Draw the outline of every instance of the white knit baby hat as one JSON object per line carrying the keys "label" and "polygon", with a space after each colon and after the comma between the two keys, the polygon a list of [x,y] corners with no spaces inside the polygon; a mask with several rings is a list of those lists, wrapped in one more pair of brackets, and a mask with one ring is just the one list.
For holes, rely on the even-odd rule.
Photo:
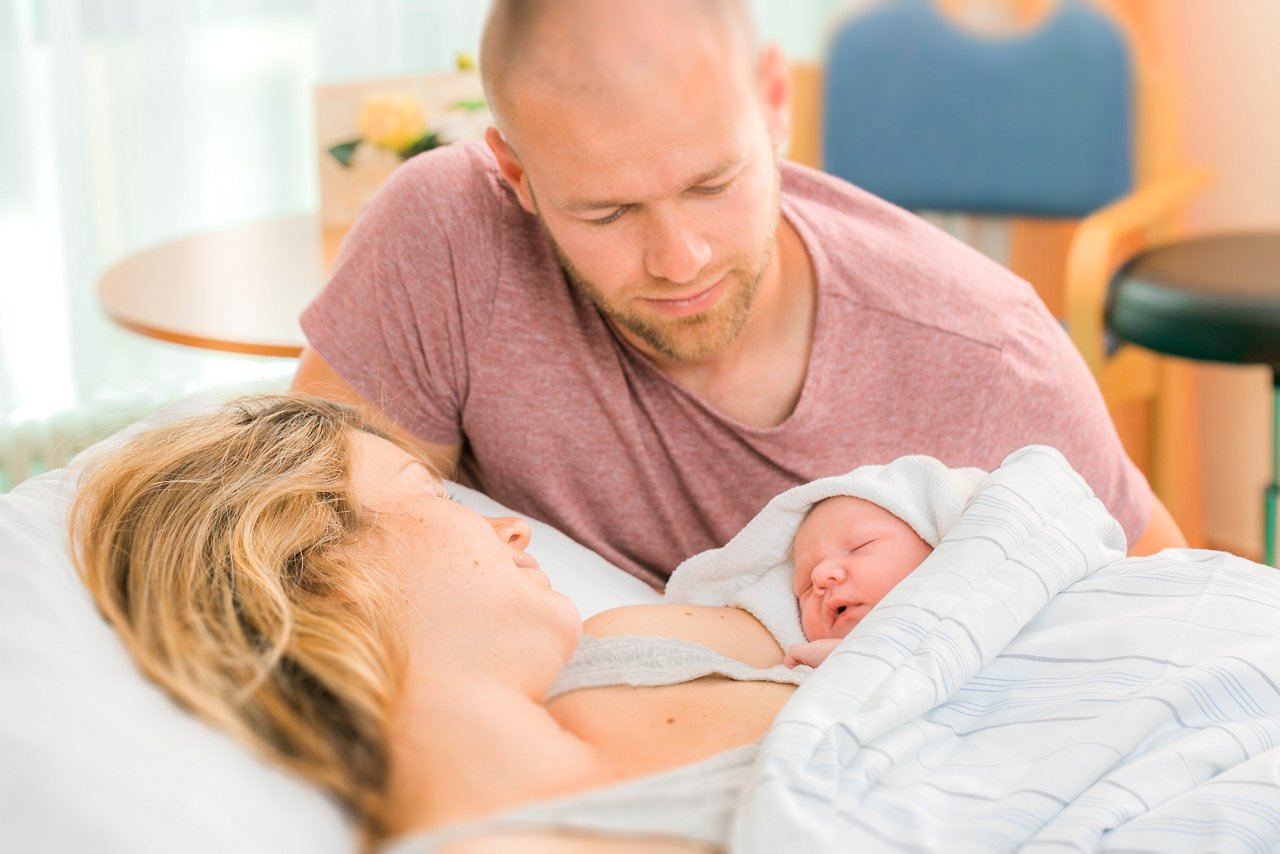
{"label": "white knit baby hat", "polygon": [[725,546],[700,553],[682,562],[672,575],[665,591],[666,602],[735,606],[748,611],[759,619],[784,648],[805,641],[792,584],[791,546],[800,525],[813,504],[834,496],[852,496],[875,503],[907,522],[929,544],[936,547],[957,520],[986,472],[977,468],[949,468],[932,456],[904,456],[888,464],[861,466],[844,475],[826,477],[792,488],[776,496]]}

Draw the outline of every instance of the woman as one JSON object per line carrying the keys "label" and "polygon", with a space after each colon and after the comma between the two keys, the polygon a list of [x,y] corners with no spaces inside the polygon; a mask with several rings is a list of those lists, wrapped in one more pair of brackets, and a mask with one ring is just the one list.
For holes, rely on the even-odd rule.
{"label": "woman", "polygon": [[[235,734],[273,761],[329,790],[353,811],[368,840],[426,832],[418,842],[466,838],[459,851],[496,832],[503,851],[518,838],[492,816],[517,816],[520,827],[548,827],[635,801],[654,811],[653,797],[682,784],[719,780],[722,812],[751,758],[742,751],[764,733],[798,678],[782,665],[783,651],[756,619],[741,610],[662,605],[615,609],[581,624],[572,602],[555,592],[525,549],[530,531],[519,519],[485,519],[451,501],[431,468],[342,405],[298,395],[241,399],[219,412],[150,430],[85,472],[73,517],[82,577],[144,671],[190,709]],[[660,662],[663,641],[648,639],[640,666],[661,671],[650,683],[670,682],[710,672],[732,673],[637,690],[612,677],[618,650],[564,672],[585,630],[635,653],[626,635],[647,635],[694,641],[736,661],[700,663],[682,678],[667,665],[688,660],[691,646],[677,643],[669,663]],[[533,832],[519,839],[554,850],[627,850],[621,841]],[[595,827],[653,834],[681,824],[666,813]],[[725,815],[698,815],[692,823],[724,826]],[[672,840],[644,847],[688,851],[690,844]],[[717,834],[700,830],[684,836],[711,843]],[[434,831],[472,823],[467,834]]]}

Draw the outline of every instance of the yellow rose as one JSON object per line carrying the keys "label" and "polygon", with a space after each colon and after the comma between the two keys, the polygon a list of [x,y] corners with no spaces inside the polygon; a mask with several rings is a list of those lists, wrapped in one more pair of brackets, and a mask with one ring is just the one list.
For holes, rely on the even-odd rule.
{"label": "yellow rose", "polygon": [[361,106],[358,117],[358,125],[363,141],[400,153],[424,135],[426,131],[425,113],[420,103],[407,93],[379,92],[368,96]]}

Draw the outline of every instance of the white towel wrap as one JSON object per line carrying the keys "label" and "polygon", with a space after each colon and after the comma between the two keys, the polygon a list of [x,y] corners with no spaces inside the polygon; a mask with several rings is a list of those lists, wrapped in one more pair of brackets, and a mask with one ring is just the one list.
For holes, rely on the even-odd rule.
{"label": "white towel wrap", "polygon": [[858,497],[881,506],[907,522],[930,546],[936,546],[957,520],[985,472],[977,468],[949,468],[933,457],[917,455],[902,457],[888,464],[861,466],[844,475],[826,477],[792,488],[776,496],[725,546],[700,553],[684,560],[671,576],[665,593],[667,602],[740,607],[759,619],[784,648],[805,641],[792,583],[792,544],[797,530],[811,507],[824,499],[842,495]]}

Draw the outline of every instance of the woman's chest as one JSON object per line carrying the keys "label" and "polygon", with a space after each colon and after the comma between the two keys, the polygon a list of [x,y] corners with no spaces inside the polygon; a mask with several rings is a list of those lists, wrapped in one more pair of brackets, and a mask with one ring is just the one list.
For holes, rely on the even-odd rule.
{"label": "woman's chest", "polygon": [[763,735],[796,686],[769,682],[740,682],[718,677],[707,677],[680,684],[658,687],[611,686],[572,692],[552,700],[547,708],[559,723],[595,747],[604,765],[620,778],[653,772],[704,759],[727,749],[749,743]]}

